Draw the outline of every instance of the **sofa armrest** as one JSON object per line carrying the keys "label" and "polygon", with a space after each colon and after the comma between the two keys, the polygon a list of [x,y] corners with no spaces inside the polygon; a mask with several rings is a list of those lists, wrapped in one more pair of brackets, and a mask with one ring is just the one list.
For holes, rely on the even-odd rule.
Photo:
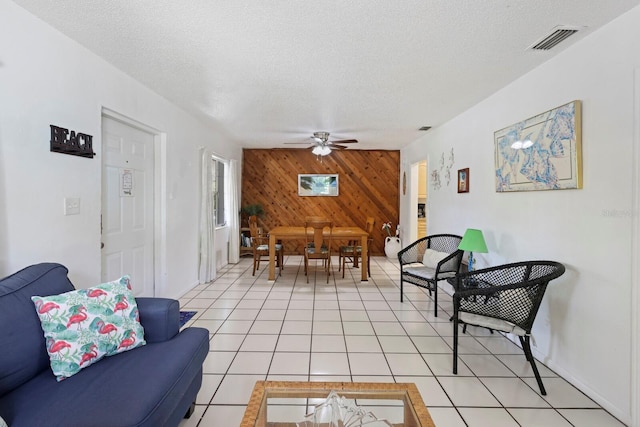
{"label": "sofa armrest", "polygon": [[180,326],[179,301],[165,298],[137,297],[136,300],[140,316],[140,321],[144,329],[145,340],[149,343],[166,341],[171,339],[178,334]]}

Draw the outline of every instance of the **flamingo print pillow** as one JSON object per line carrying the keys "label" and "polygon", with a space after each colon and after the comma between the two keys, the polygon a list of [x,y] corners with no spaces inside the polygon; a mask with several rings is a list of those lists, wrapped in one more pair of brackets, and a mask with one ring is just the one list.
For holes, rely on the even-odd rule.
{"label": "flamingo print pillow", "polygon": [[93,288],[77,290],[58,295],[44,297],[36,296],[32,297],[43,330],[52,370],[58,381],[65,379],[105,357],[120,353],[146,344],[144,337],[144,331],[139,321],[137,305],[131,290],[129,276],[124,276],[118,280],[99,285]]}

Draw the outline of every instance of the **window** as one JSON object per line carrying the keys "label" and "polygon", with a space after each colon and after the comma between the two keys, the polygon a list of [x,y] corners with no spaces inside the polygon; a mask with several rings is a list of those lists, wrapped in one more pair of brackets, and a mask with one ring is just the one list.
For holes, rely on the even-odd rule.
{"label": "window", "polygon": [[225,192],[225,177],[227,169],[225,163],[221,160],[213,158],[213,191],[214,215],[216,227],[226,226],[226,215]]}

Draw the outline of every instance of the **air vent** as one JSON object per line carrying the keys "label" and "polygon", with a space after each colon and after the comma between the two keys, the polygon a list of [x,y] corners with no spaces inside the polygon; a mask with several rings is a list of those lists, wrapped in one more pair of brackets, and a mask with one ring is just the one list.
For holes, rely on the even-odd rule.
{"label": "air vent", "polygon": [[573,27],[568,27],[560,26],[554,28],[551,33],[533,44],[527,49],[538,50],[549,50],[556,46],[563,41],[574,34],[579,31],[579,28]]}
{"label": "air vent", "polygon": [[431,126],[424,126],[420,128],[419,127],[419,131],[427,131],[431,129]]}

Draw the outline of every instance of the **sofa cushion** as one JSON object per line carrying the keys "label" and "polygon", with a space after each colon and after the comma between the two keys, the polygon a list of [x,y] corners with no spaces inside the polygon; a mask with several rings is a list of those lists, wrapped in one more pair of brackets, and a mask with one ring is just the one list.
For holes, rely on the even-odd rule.
{"label": "sofa cushion", "polygon": [[424,266],[412,266],[414,267],[403,268],[403,272],[426,279],[433,279],[435,276],[436,269]]}
{"label": "sofa cushion", "polygon": [[20,271],[0,280],[0,322],[3,326],[0,331],[0,396],[22,385],[43,370],[48,370],[49,360],[39,319],[35,311],[30,297],[35,294],[45,296],[63,293],[74,289],[67,276],[68,270],[63,265],[52,263],[43,263],[27,267]]}
{"label": "sofa cushion", "polygon": [[459,312],[459,319],[465,323],[479,326],[491,329],[522,336],[526,335],[526,331],[513,323],[500,319],[467,312]]}
{"label": "sofa cushion", "polygon": [[39,317],[46,342],[46,347],[49,354],[51,368],[59,381],[69,377],[105,357],[126,351],[145,344],[144,331],[139,321],[138,310],[135,299],[131,291],[129,276],[124,276],[120,279],[91,288],[72,291],[47,297],[35,296],[31,297]]}
{"label": "sofa cushion", "polygon": [[435,269],[438,265],[438,263],[451,254],[438,251],[431,249],[427,248],[423,256],[423,264],[427,267]]}
{"label": "sofa cushion", "polygon": [[0,412],[11,427],[37,426],[41,425],[90,427],[95,426],[177,426],[184,415],[190,403],[181,402],[185,396],[191,402],[202,382],[202,365],[208,353],[209,335],[206,329],[190,327],[184,330],[171,340],[146,345],[133,350],[106,358],[59,383],[50,372],[43,372],[31,381],[0,399]]}

